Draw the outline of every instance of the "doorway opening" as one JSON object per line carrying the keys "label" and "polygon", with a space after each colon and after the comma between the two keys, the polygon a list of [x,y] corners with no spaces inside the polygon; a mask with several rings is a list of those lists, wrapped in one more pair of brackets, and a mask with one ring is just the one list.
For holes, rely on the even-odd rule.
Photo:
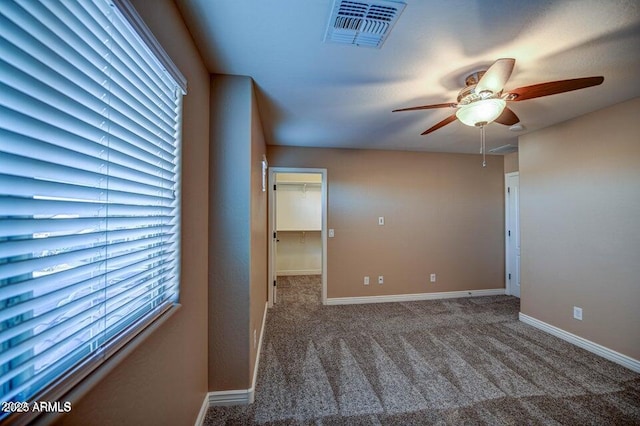
{"label": "doorway opening", "polygon": [[269,170],[269,229],[271,238],[269,246],[268,277],[269,275],[268,306],[272,307],[278,303],[278,277],[320,275],[322,283],[321,302],[326,305],[327,283],[327,169],[272,167]]}

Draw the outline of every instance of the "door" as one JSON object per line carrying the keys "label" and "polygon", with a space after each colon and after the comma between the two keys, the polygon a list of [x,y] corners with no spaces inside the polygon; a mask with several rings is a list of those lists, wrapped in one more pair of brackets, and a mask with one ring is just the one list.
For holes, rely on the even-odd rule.
{"label": "door", "polygon": [[519,298],[521,289],[520,270],[520,237],[519,214],[519,172],[505,174],[506,201],[505,199],[506,227],[505,231],[506,241],[506,282],[507,293]]}
{"label": "door", "polygon": [[275,194],[277,173],[272,170],[269,174],[269,202],[270,206],[269,221],[269,229],[271,233],[271,241],[269,249],[269,260],[268,264],[269,272],[268,274],[269,278],[268,305],[271,308],[277,301],[277,246],[278,240],[276,222],[277,224],[277,206]]}

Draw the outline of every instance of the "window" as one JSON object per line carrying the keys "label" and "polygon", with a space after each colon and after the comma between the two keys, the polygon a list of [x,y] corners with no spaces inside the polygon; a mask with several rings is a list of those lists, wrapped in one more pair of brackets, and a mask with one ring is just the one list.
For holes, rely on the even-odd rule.
{"label": "window", "polygon": [[62,388],[76,382],[178,302],[180,254],[180,158],[181,104],[187,83],[125,0],[13,1],[0,1],[0,215],[0,401],[26,402],[59,395]]}

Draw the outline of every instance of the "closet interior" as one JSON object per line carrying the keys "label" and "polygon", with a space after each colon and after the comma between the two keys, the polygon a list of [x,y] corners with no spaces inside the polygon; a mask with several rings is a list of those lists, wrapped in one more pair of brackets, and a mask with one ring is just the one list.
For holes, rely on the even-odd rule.
{"label": "closet interior", "polygon": [[277,276],[304,275],[318,275],[322,273],[322,240],[321,236],[322,224],[322,175],[318,173],[276,173],[276,223],[277,237],[276,272]]}

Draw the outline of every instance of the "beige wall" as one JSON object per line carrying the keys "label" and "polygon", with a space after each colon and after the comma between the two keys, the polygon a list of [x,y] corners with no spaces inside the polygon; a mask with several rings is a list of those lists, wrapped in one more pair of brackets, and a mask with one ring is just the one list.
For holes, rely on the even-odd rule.
{"label": "beige wall", "polygon": [[507,174],[505,173],[517,172],[519,169],[519,159],[518,152],[513,152],[515,153],[511,153],[504,155],[504,173]]}
{"label": "beige wall", "polygon": [[262,156],[266,150],[253,90],[252,80],[248,77],[220,75],[212,75],[211,81],[210,209],[209,296],[209,391],[250,389],[256,349],[253,343],[253,330],[260,332],[266,299],[267,269],[266,192],[262,192]]}
{"label": "beige wall", "polygon": [[[520,192],[521,196],[522,300],[521,311],[525,314],[636,359],[640,359],[640,190],[640,119],[640,97],[537,132],[520,136]],[[573,306],[583,307],[583,322],[572,319]]]}
{"label": "beige wall", "polygon": [[182,307],[138,348],[78,402],[73,402],[72,412],[57,419],[60,425],[151,425],[193,425],[207,391],[207,221],[208,178],[209,76],[178,11],[171,0],[148,1],[134,0],[133,4],[173,60],[188,80],[188,93],[184,100],[183,136],[182,229],[183,234],[180,301]]}
{"label": "beige wall", "polygon": [[276,274],[280,276],[303,275],[317,275],[322,273],[322,237],[320,231],[278,231],[278,238],[276,262]]}
{"label": "beige wall", "polygon": [[[480,156],[387,151],[301,148],[268,146],[269,166],[326,168],[328,176],[328,227],[335,229],[335,238],[328,239],[328,298],[504,288],[504,243],[503,160],[501,156],[488,156],[488,168],[482,168]],[[437,273],[437,283],[429,283],[429,273]],[[362,278],[370,275],[372,284],[364,287]],[[384,275],[385,284],[377,285],[377,275]],[[378,226],[378,216],[385,216],[385,226]]]}

